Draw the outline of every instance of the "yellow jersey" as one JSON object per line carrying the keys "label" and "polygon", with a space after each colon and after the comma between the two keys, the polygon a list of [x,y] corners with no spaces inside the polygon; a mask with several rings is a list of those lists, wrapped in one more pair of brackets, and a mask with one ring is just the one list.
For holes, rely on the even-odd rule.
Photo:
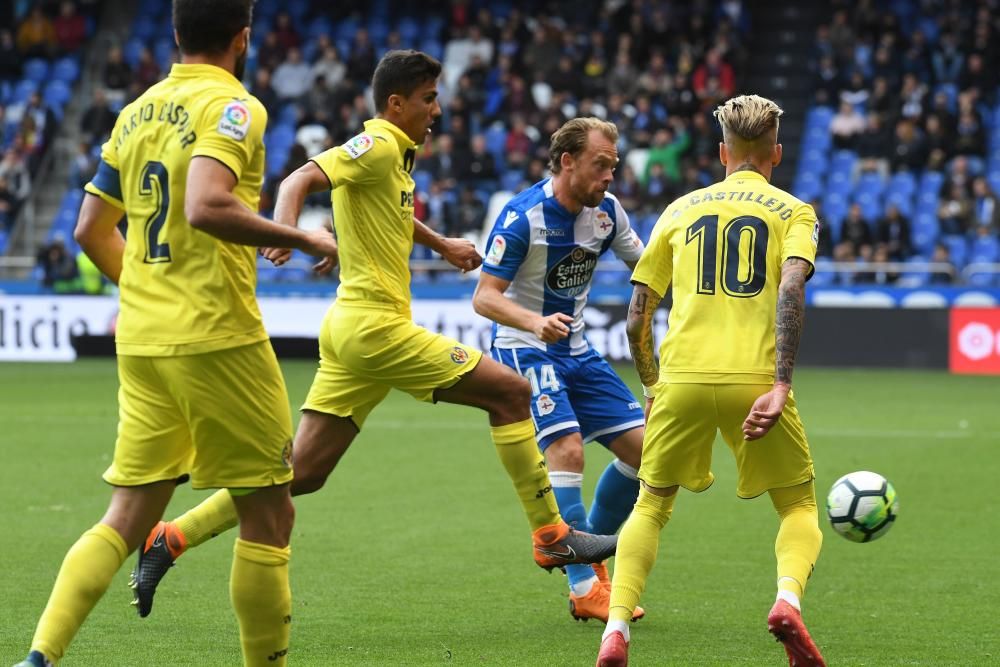
{"label": "yellow jersey", "polygon": [[166,78],[153,86],[121,111],[109,140],[102,147],[101,164],[93,180],[84,189],[123,210],[127,218],[126,244],[120,281],[120,309],[115,336],[118,353],[142,356],[171,356],[201,353],[253,343],[267,338],[256,300],[256,250],[252,247],[225,242],[191,227],[184,214],[187,173],[191,159],[200,155],[216,159],[233,172],[239,182],[232,193],[251,211],[257,212],[265,167],[263,135],[267,120],[266,110],[231,73],[209,64],[175,64]]}
{"label": "yellow jersey", "polygon": [[737,171],[723,181],[681,197],[668,206],[655,225],[648,244],[632,276],[632,282],[644,284],[662,297],[672,285],[674,301],[668,317],[668,330],[660,349],[660,381],[683,383],[767,384],[773,382],[775,366],[775,326],[777,297],[783,261],[795,256],[814,264],[819,227],[813,208],[773,185],[755,171]]}
{"label": "yellow jersey", "polygon": [[340,284],[337,291],[337,302],[344,305],[384,308],[409,314],[411,301],[409,259],[413,246],[414,181],[411,176],[417,147],[400,128],[383,119],[372,119],[365,123],[364,131],[342,145],[330,149],[312,158],[330,181],[334,223],[339,244]]}

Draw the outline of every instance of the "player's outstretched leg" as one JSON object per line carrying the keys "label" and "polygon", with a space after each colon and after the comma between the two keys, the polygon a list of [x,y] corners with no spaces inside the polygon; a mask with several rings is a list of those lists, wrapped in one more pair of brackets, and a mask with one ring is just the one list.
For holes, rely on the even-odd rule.
{"label": "player's outstretched leg", "polygon": [[474,369],[452,386],[434,391],[435,400],[478,407],[489,412],[492,437],[499,457],[514,486],[533,532],[533,553],[536,564],[550,571],[571,564],[600,562],[614,554],[617,543],[617,536],[598,536],[573,530],[563,520],[557,508],[545,463],[536,443],[534,426],[530,414],[530,383],[514,371],[484,356]]}
{"label": "player's outstretched leg", "polygon": [[815,499],[814,483],[810,481],[796,486],[769,490],[769,494],[781,521],[775,547],[777,562],[778,588],[777,599],[768,616],[768,630],[784,646],[791,665],[812,667],[826,665],[819,651],[806,629],[801,616],[801,598],[818,556],[822,542],[822,534],[818,526],[818,512]]}
{"label": "player's outstretched leg", "polygon": [[133,590],[134,599],[132,604],[136,606],[140,618],[150,614],[157,586],[174,563],[187,549],[198,546],[213,537],[234,527],[237,523],[236,509],[228,490],[222,490],[215,493],[203,502],[175,520],[168,522],[159,522],[148,535],[139,554],[136,566],[132,573],[130,584]]}

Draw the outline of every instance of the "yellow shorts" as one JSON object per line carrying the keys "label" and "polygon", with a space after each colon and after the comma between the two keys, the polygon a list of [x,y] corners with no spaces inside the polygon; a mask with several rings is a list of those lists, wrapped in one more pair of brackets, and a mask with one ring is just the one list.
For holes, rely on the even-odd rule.
{"label": "yellow shorts", "polygon": [[168,357],[119,356],[119,424],[114,459],[103,478],[114,486],[133,486],[180,478],[190,474],[193,488],[259,488],[291,481],[291,416],[283,377],[269,341],[264,342],[202,354]]}
{"label": "yellow shorts", "polygon": [[743,439],[742,425],[755,399],[771,389],[771,385],[660,383],[645,432],[639,478],[650,486],[663,487],[678,485],[695,492],[703,491],[715,481],[711,469],[712,450],[717,430],[721,431],[723,438],[735,456],[738,470],[737,496],[752,499],[770,489],[798,485],[814,478],[813,463],[794,397],[790,394],[785,408],[777,424],[761,439],[748,442]]}
{"label": "yellow shorts", "polygon": [[351,418],[359,430],[373,408],[394,388],[408,393],[419,400],[432,402],[434,390],[450,387],[475,368],[482,356],[482,352],[443,335],[433,333],[415,324],[408,315],[385,309],[337,306],[333,304],[324,318],[319,337],[320,365],[302,409]]}

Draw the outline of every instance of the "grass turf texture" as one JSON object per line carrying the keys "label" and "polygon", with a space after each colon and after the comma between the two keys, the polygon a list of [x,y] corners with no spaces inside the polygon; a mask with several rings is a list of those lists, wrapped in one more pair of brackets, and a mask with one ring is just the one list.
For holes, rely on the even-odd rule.
{"label": "grass turf texture", "polygon": [[[324,490],[298,500],[292,564],[294,617],[291,665],[593,665],[602,625],[573,622],[567,610],[565,579],[538,569],[531,561],[528,528],[489,441],[485,416],[463,407],[424,405],[394,391],[376,412]],[[871,544],[853,544],[834,534],[823,517],[824,549],[805,599],[806,623],[832,665],[1000,665],[996,611],[1000,606],[996,480],[1000,478],[998,380],[923,372],[802,370],[798,372],[795,386],[816,462],[820,503],[833,480],[851,470],[870,469],[886,475],[900,494],[900,519],[886,538]],[[72,542],[104,513],[109,489],[98,479],[110,458],[117,416],[115,367],[111,360],[88,360],[69,365],[0,364],[0,415],[4,481],[0,489],[3,576],[0,586],[0,663],[11,664],[24,656],[62,557]],[[775,516],[766,498],[746,502],[735,498],[735,468],[721,440],[715,446],[716,485],[700,497],[682,491],[642,603],[648,616],[633,626],[632,657],[635,665],[782,665],[787,659],[765,630],[765,616],[773,601]],[[163,582],[151,618],[137,619],[126,584],[135,556],[130,557],[70,648],[63,665],[238,665],[238,638],[227,589],[234,533],[229,533],[184,556]],[[283,363],[294,407],[308,388],[314,363]],[[589,445],[586,497],[609,456],[600,446]],[[171,518],[206,495],[181,486],[168,511]],[[639,387],[631,368],[618,368],[633,387]]]}

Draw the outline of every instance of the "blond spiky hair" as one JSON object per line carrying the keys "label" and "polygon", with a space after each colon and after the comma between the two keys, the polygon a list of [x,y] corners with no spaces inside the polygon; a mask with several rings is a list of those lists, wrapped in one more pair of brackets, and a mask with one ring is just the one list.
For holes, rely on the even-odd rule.
{"label": "blond spiky hair", "polygon": [[[724,140],[728,145],[740,144],[744,147],[755,149],[763,148],[763,144],[772,144],[776,141],[779,118],[784,112],[775,102],[757,95],[741,95],[728,100],[713,112],[722,127]],[[770,131],[774,131],[773,138]]]}

